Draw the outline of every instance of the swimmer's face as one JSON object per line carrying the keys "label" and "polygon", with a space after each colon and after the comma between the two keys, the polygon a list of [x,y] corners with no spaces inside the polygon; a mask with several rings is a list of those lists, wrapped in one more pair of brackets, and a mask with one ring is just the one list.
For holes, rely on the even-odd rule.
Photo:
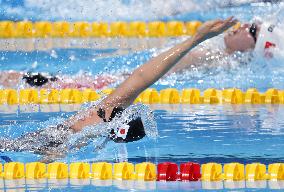
{"label": "swimmer's face", "polygon": [[[228,52],[232,53],[236,51],[240,51],[243,52],[251,50],[255,49],[254,48],[256,43],[253,36],[252,35],[249,31],[250,31],[251,24],[244,24],[239,28],[231,31],[226,34],[224,38],[225,44],[228,51]],[[259,30],[258,28],[260,28],[257,25],[257,34]]]}

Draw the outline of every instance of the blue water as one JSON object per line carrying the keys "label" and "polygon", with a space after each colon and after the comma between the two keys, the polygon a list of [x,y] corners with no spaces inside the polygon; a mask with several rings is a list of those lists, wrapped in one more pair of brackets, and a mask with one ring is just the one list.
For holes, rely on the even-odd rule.
{"label": "blue water", "polygon": [[116,191],[191,191],[195,190],[200,191],[207,191],[211,189],[211,191],[255,191],[259,192],[266,191],[281,191],[281,187],[283,189],[284,185],[284,181],[273,181],[265,182],[267,181],[250,182],[244,183],[246,182],[156,182],[126,181],[118,181],[120,180],[112,181],[108,180],[104,181],[88,180],[78,180],[74,179],[66,180],[51,180],[41,179],[39,180],[12,180],[0,181],[0,186],[7,186],[8,190],[31,191],[79,191]]}
{"label": "blue water", "polygon": [[200,191],[207,191],[210,189],[216,191],[255,191],[259,192],[264,191],[282,191],[278,189],[283,188],[284,183],[280,181],[261,181],[252,183],[248,182],[247,183],[243,182],[150,182],[128,181],[112,181],[80,180],[73,179],[67,180],[51,180],[41,179],[39,180],[6,180],[5,182],[1,181],[0,186],[4,186],[3,183],[9,190],[30,191],[76,191],[118,191],[191,191],[195,190]]}
{"label": "blue water", "polygon": [[[235,162],[246,163],[259,162],[267,164],[284,161],[284,110],[283,105],[183,105],[153,105],[152,108],[158,128],[158,138],[145,138],[140,141],[126,144],[117,144],[110,142],[101,151],[94,151],[95,144],[91,143],[83,149],[70,154],[59,160],[64,162],[83,161],[91,162],[102,161],[114,162],[125,161],[136,163],[146,161],[156,163],[170,161],[178,163],[190,161],[201,163],[214,162],[222,163]],[[224,18],[230,15],[234,15],[242,21],[250,21],[256,16],[270,15],[278,11],[283,4],[273,4],[257,5],[242,1],[230,1],[226,2],[216,0],[212,3],[204,1],[183,1],[192,5],[183,9],[179,1],[169,1],[171,9],[162,8],[163,2],[154,4],[151,0],[140,3],[134,0],[108,1],[114,4],[114,8],[99,6],[96,12],[89,12],[95,5],[103,2],[99,0],[94,3],[87,1],[72,1],[68,7],[64,7],[66,3],[57,2],[57,6],[36,1],[12,1],[2,0],[0,4],[0,20],[10,19],[15,20],[29,19],[33,21],[42,20],[66,20],[70,21],[81,20],[101,20],[110,21],[123,20],[127,21],[140,20],[148,21],[157,20],[199,20],[203,21],[219,17]],[[138,66],[150,59],[152,55],[160,51],[156,49],[146,50],[137,52],[130,49],[121,50],[111,48],[109,49],[55,49],[47,51],[34,51],[30,52],[16,51],[0,51],[0,70],[47,72],[58,75],[63,74],[72,75],[87,72],[92,75],[107,74],[119,75],[123,72],[130,72]],[[228,69],[225,65],[209,70],[188,71],[184,74],[172,74],[155,83],[152,87],[159,89],[174,87],[179,89],[196,87],[202,90],[210,87],[221,88],[235,87],[245,90],[251,87],[264,91],[272,87],[284,90],[283,63],[283,58],[267,61],[260,58],[253,58],[246,63],[239,62],[237,57],[237,67]],[[234,183],[222,182],[191,182],[187,183],[179,182],[147,182],[125,181],[63,180],[58,181],[46,180],[0,180],[0,190],[28,190],[73,191],[78,190],[123,191],[127,190],[138,191],[152,190],[165,191],[220,189],[224,191],[232,190],[243,191],[265,191],[284,188],[284,182],[268,182],[264,181],[251,183],[239,182]],[[53,105],[51,113],[45,106],[0,106],[0,136],[15,138],[26,132],[34,131],[53,124],[75,113],[80,107],[74,106]],[[42,156],[26,152],[2,152],[2,164],[6,161],[15,161],[28,162],[40,160]],[[138,8],[145,10],[137,13]],[[123,12],[117,13],[118,8]]]}
{"label": "blue water", "polygon": [[[240,106],[224,105],[217,106],[201,105],[174,105],[170,106],[160,105],[152,105],[155,117],[157,123],[159,136],[156,138],[146,138],[137,142],[122,144],[109,143],[104,149],[98,152],[94,152],[94,147],[91,143],[88,148],[66,157],[63,161],[69,162],[76,161],[101,161],[106,160],[112,162],[127,160],[134,163],[149,161],[155,162],[172,161],[178,163],[189,161],[194,161],[200,163],[214,162],[225,163],[236,161],[245,164],[255,162],[260,162],[267,164],[284,161],[284,153],[283,149],[284,145],[284,119],[282,118],[284,114],[284,108],[278,105],[258,106],[249,106],[244,105]],[[0,116],[0,135],[15,138],[26,132],[37,130],[39,127],[43,127],[54,123],[59,118],[64,118],[75,112],[28,112],[27,109],[16,109],[18,113],[5,113],[3,107],[0,107],[1,111]],[[8,152],[9,156],[12,160],[17,161],[29,162],[39,160],[40,156],[28,153],[22,153]]]}
{"label": "blue water", "polygon": [[[160,51],[160,49],[154,49],[136,52],[129,49],[124,50],[123,55],[120,49],[104,49],[100,50],[86,49],[54,49],[49,51],[39,51],[27,52],[19,51],[15,52],[9,51],[4,51],[0,52],[0,66],[1,70],[11,70],[31,72],[48,72],[56,75],[65,74],[70,75],[81,74],[86,72],[91,75],[96,75],[111,74],[115,76],[119,76],[124,72],[129,73],[137,67],[149,60],[152,56]],[[173,87],[178,89],[189,88],[197,88],[203,90],[214,87],[221,89],[234,87],[243,90],[254,87],[263,92],[270,88],[284,89],[284,79],[283,75],[284,69],[280,58],[267,60],[254,57],[251,58],[250,62],[244,64],[238,61],[238,59],[249,56],[240,54],[235,57],[231,57],[228,62],[222,63],[217,67],[208,68],[202,67],[197,70],[192,69],[180,74],[167,75],[151,86],[159,90],[164,88]],[[111,86],[112,87],[117,86],[117,83]],[[174,42],[179,40],[172,40]],[[229,64],[233,66],[228,67]]]}
{"label": "blue water", "polygon": [[[82,161],[93,162],[100,161],[117,162],[126,160],[133,163],[148,161],[155,163],[168,161],[179,163],[190,161],[201,163],[214,162],[223,163],[236,162],[245,163],[260,162],[267,165],[276,162],[283,162],[284,153],[283,149],[284,145],[284,107],[276,105],[253,106],[249,105],[164,105],[151,105],[157,123],[159,136],[155,139],[145,138],[140,141],[131,143],[123,144],[108,143],[106,147],[100,151],[94,152],[94,146],[91,142],[88,147],[83,150],[71,154],[61,160],[65,162]],[[35,189],[40,189],[69,190],[74,189],[87,190],[96,189],[109,191],[110,190],[142,189],[146,190],[180,190],[203,189],[211,188],[216,189],[242,188],[253,189],[259,191],[266,189],[273,189],[278,186],[283,189],[283,182],[267,182],[265,181],[252,183],[238,182],[234,183],[222,182],[214,182],[208,183],[204,182],[176,183],[152,182],[148,183],[142,182],[138,185],[133,181],[109,181],[75,180],[52,181],[42,180],[42,182],[36,181],[29,181],[36,183],[30,184],[24,181],[10,181],[10,185],[5,185],[6,188],[12,188],[16,186],[20,188]],[[2,136],[8,134],[13,138],[17,137],[24,132],[36,130],[44,125],[52,124],[56,119],[68,116],[75,112],[67,112],[67,106],[54,107],[54,109],[62,110],[57,112],[32,112],[31,108],[24,107],[16,108],[4,108],[2,105],[0,115],[0,128]],[[41,156],[26,152],[5,152],[0,155],[7,156],[13,161],[30,162],[40,160]],[[36,106],[33,110],[38,111],[44,107]],[[111,187],[98,187],[102,185],[106,185]],[[86,183],[82,186],[77,183]],[[62,189],[57,189],[61,186]]]}

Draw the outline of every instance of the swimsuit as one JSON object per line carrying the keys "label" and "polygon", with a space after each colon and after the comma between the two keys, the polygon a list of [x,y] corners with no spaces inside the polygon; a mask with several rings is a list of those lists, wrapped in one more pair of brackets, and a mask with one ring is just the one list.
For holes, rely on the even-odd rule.
{"label": "swimsuit", "polygon": [[[71,137],[74,133],[71,128],[62,124],[58,124],[60,125],[50,127],[33,132],[25,134],[20,137],[15,139],[11,139],[3,138],[0,142],[0,150],[9,151],[28,151],[33,152],[39,154],[45,154],[46,152],[59,151],[66,152],[66,145]],[[132,120],[126,125],[128,127],[119,127],[115,130],[116,129],[112,129],[109,133],[108,138],[118,143],[125,142],[123,143],[136,141],[142,139],[146,135],[142,121],[140,117]],[[112,121],[114,117],[120,117],[124,109],[120,107],[115,107],[112,112],[109,120],[106,120],[105,115],[105,110],[101,108],[97,111],[99,117],[100,117],[106,122]]]}

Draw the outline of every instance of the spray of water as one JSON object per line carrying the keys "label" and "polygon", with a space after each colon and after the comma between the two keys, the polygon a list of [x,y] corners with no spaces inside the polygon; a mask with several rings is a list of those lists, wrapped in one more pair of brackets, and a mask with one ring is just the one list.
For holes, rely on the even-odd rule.
{"label": "spray of water", "polygon": [[[115,117],[111,122],[101,123],[97,125],[85,127],[81,132],[74,133],[69,129],[63,126],[53,126],[60,124],[65,120],[62,118],[53,118],[48,121],[37,124],[28,123],[26,124],[10,126],[4,130],[2,135],[0,149],[3,152],[11,151],[18,152],[30,152],[43,155],[46,161],[51,161],[75,153],[81,153],[92,147],[91,151],[95,155],[101,152],[99,151],[104,148],[107,143],[104,143],[109,134],[112,129],[115,130],[119,127],[127,125],[130,121],[140,117],[142,120],[145,130],[148,139],[154,139],[158,136],[157,127],[152,112],[147,106],[140,104],[135,104],[126,109],[119,118]],[[80,119],[89,114],[89,107],[85,105],[80,112],[81,115],[77,115],[76,118]],[[101,101],[97,101],[89,106],[92,107]],[[19,129],[23,131],[20,133],[14,131]],[[32,125],[32,130],[28,129]]]}
{"label": "spray of water", "polygon": [[[64,1],[50,0],[23,0],[16,3],[12,3],[8,1],[0,1],[0,10],[3,14],[4,18],[17,19],[42,20],[92,20],[100,21],[133,20],[141,20],[146,21],[167,18],[178,18],[182,15],[185,15],[189,13],[193,13],[198,14],[198,12],[204,12],[200,14],[208,15],[206,12],[221,8],[231,8],[238,9],[239,6],[254,5],[256,8],[249,10],[255,13],[262,11],[257,8],[264,0],[213,0],[209,1],[205,0],[168,0],[164,1],[148,0],[141,1],[139,0],[68,0]],[[274,5],[278,6],[278,1],[272,1]],[[241,14],[236,11],[234,15],[241,16]],[[219,9],[221,15],[223,11]],[[267,7],[265,4],[267,12],[268,11]]]}

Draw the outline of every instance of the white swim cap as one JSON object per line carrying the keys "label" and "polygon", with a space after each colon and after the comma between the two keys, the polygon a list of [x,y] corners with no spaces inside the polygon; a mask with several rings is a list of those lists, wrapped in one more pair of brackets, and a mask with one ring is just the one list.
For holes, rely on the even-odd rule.
{"label": "white swim cap", "polygon": [[272,22],[263,22],[261,25],[261,26],[257,39],[256,45],[254,50],[257,55],[263,56],[267,58],[272,58],[276,50],[283,50],[283,38],[281,34],[284,31],[280,31],[280,24],[275,24]]}

